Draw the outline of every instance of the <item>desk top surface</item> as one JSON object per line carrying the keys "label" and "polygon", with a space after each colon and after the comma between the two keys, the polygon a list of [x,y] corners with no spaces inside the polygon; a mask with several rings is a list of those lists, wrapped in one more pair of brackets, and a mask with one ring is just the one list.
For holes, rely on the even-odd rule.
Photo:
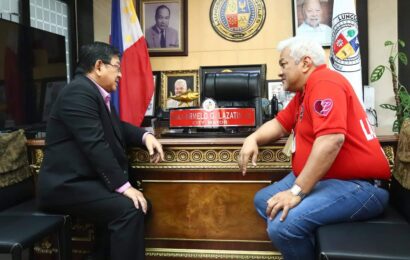
{"label": "desk top surface", "polygon": [[[162,145],[220,145],[242,145],[245,138],[239,137],[228,138],[223,138],[160,138],[158,139]],[[397,142],[399,136],[395,135],[381,135],[377,137],[381,143]],[[26,142],[30,146],[44,146],[45,144],[44,139],[30,139]],[[270,144],[274,145],[285,145],[287,138],[282,138]]]}

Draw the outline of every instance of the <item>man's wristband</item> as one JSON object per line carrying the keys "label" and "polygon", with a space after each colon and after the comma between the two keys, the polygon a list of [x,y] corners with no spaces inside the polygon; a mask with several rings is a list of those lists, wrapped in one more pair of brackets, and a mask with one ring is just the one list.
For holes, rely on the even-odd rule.
{"label": "man's wristband", "polygon": [[290,190],[290,191],[293,195],[298,196],[303,200],[306,195],[306,194],[302,192],[302,188],[298,185],[295,183]]}

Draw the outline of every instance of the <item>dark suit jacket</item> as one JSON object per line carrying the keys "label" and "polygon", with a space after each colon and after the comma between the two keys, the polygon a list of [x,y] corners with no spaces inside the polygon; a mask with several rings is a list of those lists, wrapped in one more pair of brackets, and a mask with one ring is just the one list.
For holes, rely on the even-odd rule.
{"label": "dark suit jacket", "polygon": [[[158,28],[155,25],[146,30],[146,31],[145,35],[148,47],[151,48],[161,48],[160,44],[161,34]],[[168,26],[165,30],[165,35],[166,35],[165,39],[166,47],[164,48],[178,48],[179,46],[178,32],[174,29]]]}
{"label": "dark suit jacket", "polygon": [[109,112],[99,91],[94,83],[84,75],[79,75],[62,90],[54,105],[48,121],[45,152],[38,179],[38,200],[39,206],[45,208],[93,201],[116,196],[115,189],[120,187],[128,181],[128,162],[126,152],[126,144],[142,146],[142,137],[145,131],[130,124],[120,121],[115,113],[114,108]]}

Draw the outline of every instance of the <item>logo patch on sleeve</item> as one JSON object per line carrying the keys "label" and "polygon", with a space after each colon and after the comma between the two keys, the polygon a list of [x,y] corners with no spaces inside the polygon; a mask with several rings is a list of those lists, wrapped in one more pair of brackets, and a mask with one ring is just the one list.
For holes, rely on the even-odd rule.
{"label": "logo patch on sleeve", "polygon": [[333,107],[333,102],[331,99],[327,98],[327,99],[320,100],[316,100],[314,103],[314,111],[320,115],[321,116],[326,116],[329,114]]}

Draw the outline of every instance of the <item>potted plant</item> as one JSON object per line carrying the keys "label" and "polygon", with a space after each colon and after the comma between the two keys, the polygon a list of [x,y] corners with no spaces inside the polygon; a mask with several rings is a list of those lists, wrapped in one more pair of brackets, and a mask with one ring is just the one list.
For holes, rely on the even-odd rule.
{"label": "potted plant", "polygon": [[403,207],[410,202],[410,120],[410,95],[406,88],[399,82],[397,73],[396,60],[402,64],[407,65],[408,61],[406,54],[400,51],[399,48],[403,48],[405,45],[404,41],[399,39],[395,43],[391,41],[386,41],[385,46],[390,48],[390,53],[388,62],[390,66],[380,65],[376,67],[371,74],[371,82],[375,82],[381,78],[386,69],[389,70],[392,76],[392,81],[395,101],[396,105],[386,104],[379,105],[383,108],[392,110],[396,112],[396,119],[393,124],[393,132],[399,133],[398,146],[395,159],[395,163],[393,171],[393,178],[391,180],[390,195],[390,199],[406,217],[406,218],[410,220],[410,211],[408,207]]}
{"label": "potted plant", "polygon": [[402,85],[399,81],[397,73],[397,68],[396,63],[397,61],[406,66],[408,62],[407,55],[399,50],[400,46],[402,49],[405,45],[405,42],[399,39],[395,42],[389,41],[384,42],[385,47],[390,47],[390,53],[388,61],[389,66],[379,65],[372,71],[370,81],[374,82],[380,79],[383,75],[386,70],[390,71],[392,78],[392,84],[394,95],[396,105],[388,104],[381,104],[380,106],[383,108],[392,110],[396,112],[396,119],[393,123],[392,131],[399,133],[403,122],[406,118],[410,118],[410,95],[405,86]]}

